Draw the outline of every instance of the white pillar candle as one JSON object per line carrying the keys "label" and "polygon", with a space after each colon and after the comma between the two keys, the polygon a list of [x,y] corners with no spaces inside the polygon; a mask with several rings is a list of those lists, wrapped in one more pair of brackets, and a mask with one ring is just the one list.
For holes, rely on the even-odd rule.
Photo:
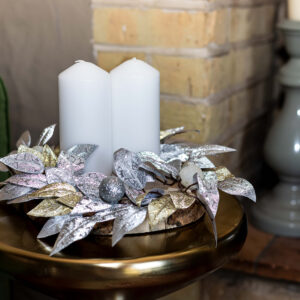
{"label": "white pillar candle", "polygon": [[98,147],[88,160],[85,168],[85,172],[98,171],[110,176],[112,169],[112,153],[111,100],[111,83],[109,74],[97,66],[91,63],[83,61],[77,61],[76,63],[61,73],[58,78],[59,84],[59,114],[60,136],[60,146],[63,151],[76,144],[96,144]]}
{"label": "white pillar candle", "polygon": [[288,19],[296,21],[300,21],[300,0],[288,0]]}
{"label": "white pillar candle", "polygon": [[115,151],[121,148],[125,148],[134,152],[143,151],[151,151],[159,154],[160,148],[159,134],[160,128],[160,75],[158,71],[143,61],[134,58],[123,63],[111,71],[112,91],[113,144],[113,150]]}

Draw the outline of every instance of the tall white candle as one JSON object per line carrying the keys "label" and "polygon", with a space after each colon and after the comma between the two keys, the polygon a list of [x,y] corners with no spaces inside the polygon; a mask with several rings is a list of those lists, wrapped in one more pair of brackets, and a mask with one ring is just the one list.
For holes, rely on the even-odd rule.
{"label": "tall white candle", "polygon": [[122,147],[132,151],[151,151],[158,154],[160,149],[159,133],[160,129],[160,75],[158,71],[143,61],[134,58],[123,63],[111,71],[112,91],[113,142],[113,150],[115,151]]}
{"label": "tall white candle", "polygon": [[82,144],[86,143],[99,145],[97,149],[88,160],[86,165],[85,172],[96,171],[109,175],[112,173],[112,155],[111,108],[111,83],[109,74],[97,66],[91,63],[83,61],[77,61],[76,63],[61,73],[58,78],[59,84],[59,106],[60,146],[63,151],[76,144]]}
{"label": "tall white candle", "polygon": [[300,21],[300,0],[288,0],[288,19],[296,21]]}

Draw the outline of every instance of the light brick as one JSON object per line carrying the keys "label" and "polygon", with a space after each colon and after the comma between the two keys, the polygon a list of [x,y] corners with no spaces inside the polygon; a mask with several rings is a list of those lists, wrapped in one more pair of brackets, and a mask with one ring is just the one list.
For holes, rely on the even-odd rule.
{"label": "light brick", "polygon": [[245,41],[251,39],[258,37],[266,36],[272,34],[274,31],[274,24],[276,8],[275,5],[263,5],[265,6],[245,7],[233,7],[231,11],[231,36],[230,38],[231,42]]}
{"label": "light brick", "polygon": [[224,44],[228,39],[229,16],[228,9],[217,10],[209,12],[197,11],[181,11],[154,9],[120,8],[116,7],[104,7],[100,8],[95,8],[93,13],[94,35],[94,42],[98,43],[124,45],[139,46],[178,47],[185,47],[196,48],[203,47],[211,43]]}
{"label": "light brick", "polygon": [[215,105],[197,104],[193,104],[170,100],[172,101],[166,100],[162,96],[161,103],[161,128],[164,129],[176,127],[184,125],[188,129],[199,129],[201,134],[191,133],[184,136],[185,140],[197,143],[202,143],[212,141],[222,134],[222,133],[226,128],[228,124],[228,100]]}
{"label": "light brick", "polygon": [[97,57],[97,61],[99,66],[105,70],[109,72],[110,71],[117,66],[123,62],[134,57],[138,59],[145,60],[145,55],[144,53],[136,52],[107,52],[99,51]]}
{"label": "light brick", "polygon": [[243,82],[249,80],[268,74],[271,70],[272,58],[272,51],[271,46],[267,44],[233,51],[230,54],[209,59],[167,56],[159,55],[152,55],[152,65],[159,70],[161,74],[161,93],[173,94],[198,98],[203,98],[218,93],[226,88]]}
{"label": "light brick", "polygon": [[229,103],[229,126],[236,126],[236,124],[243,122],[243,123],[251,121],[254,118],[268,107],[270,100],[269,98],[271,94],[271,87],[269,81],[263,81],[263,82],[234,94],[228,99]]}
{"label": "light brick", "polygon": [[224,56],[211,59],[192,58],[157,55],[153,55],[152,60],[153,66],[159,70],[161,74],[161,93],[182,95],[186,96],[203,98],[211,94],[213,94],[221,90],[230,85],[231,78],[226,74],[230,74],[230,69],[231,65],[229,56]]}

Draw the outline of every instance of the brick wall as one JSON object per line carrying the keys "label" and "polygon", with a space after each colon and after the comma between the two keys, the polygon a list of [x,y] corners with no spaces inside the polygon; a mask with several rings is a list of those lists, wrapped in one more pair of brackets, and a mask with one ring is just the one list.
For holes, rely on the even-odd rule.
{"label": "brick wall", "polygon": [[280,0],[159,0],[93,0],[93,37],[94,53],[100,66],[109,71],[125,60],[135,56],[148,62],[161,72],[161,129],[184,125],[189,129],[197,128],[201,130],[201,134],[188,136],[189,140],[196,142],[216,142],[235,147],[240,151],[232,158],[226,156],[226,163],[238,173],[242,170],[249,172],[255,171],[259,165],[252,163],[260,160],[266,125],[266,113],[272,108],[272,98],[273,50],[276,16]]}

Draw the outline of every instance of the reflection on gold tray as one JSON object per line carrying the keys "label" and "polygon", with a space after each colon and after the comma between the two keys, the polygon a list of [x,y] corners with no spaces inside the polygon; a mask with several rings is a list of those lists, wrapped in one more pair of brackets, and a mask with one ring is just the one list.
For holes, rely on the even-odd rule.
{"label": "reflection on gold tray", "polygon": [[209,227],[204,224],[209,221],[206,218],[182,228],[162,232],[128,236],[124,237],[113,249],[111,245],[111,237],[91,236],[70,246],[55,258],[48,255],[56,237],[37,241],[36,237],[40,229],[37,224],[22,215],[18,214],[13,207],[0,205],[0,269],[31,286],[57,298],[66,299],[85,299],[84,297],[91,299],[113,299],[118,296],[122,299],[154,299],[173,291],[222,266],[232,255],[237,253],[244,243],[247,232],[246,218],[242,208],[236,198],[222,193],[219,209],[216,219],[218,234],[218,247],[215,248],[214,239]]}

